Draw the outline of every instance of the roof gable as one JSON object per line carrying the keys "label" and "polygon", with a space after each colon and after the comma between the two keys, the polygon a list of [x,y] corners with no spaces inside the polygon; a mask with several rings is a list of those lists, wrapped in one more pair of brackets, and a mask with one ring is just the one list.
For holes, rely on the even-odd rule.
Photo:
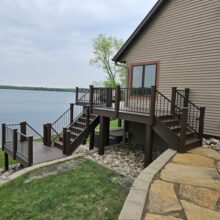
{"label": "roof gable", "polygon": [[170,1],[168,0],[158,0],[157,2],[151,10],[138,26],[132,34],[121,48],[118,52],[113,58],[112,60],[116,62],[120,62],[121,61],[120,59],[123,55],[129,48],[131,45],[139,35],[142,31],[151,21],[157,14],[166,2]]}

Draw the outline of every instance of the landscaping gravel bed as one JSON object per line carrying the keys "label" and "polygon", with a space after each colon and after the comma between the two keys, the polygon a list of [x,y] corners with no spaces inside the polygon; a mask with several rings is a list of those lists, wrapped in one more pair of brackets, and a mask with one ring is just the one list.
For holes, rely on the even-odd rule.
{"label": "landscaping gravel bed", "polygon": [[123,144],[118,145],[110,146],[105,150],[105,154],[101,156],[96,152],[92,154],[86,156],[86,158],[90,159],[111,169],[122,174],[131,178],[136,178],[143,169],[144,167],[144,156],[143,152],[139,147],[131,145]]}

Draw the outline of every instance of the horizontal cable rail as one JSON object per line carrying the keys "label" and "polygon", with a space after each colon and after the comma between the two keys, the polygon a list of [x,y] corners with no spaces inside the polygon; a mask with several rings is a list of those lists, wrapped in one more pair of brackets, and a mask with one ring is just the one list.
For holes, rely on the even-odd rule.
{"label": "horizontal cable rail", "polygon": [[132,112],[142,113],[149,114],[150,112],[150,101],[151,89],[145,88],[120,88],[120,97],[119,110],[123,111]]}
{"label": "horizontal cable rail", "polygon": [[29,136],[34,136],[32,137],[37,138],[38,137],[43,139],[43,136],[30,125],[31,124],[26,123],[26,135]]}
{"label": "horizontal cable rail", "polygon": [[193,103],[186,97],[178,90],[176,93],[176,105],[180,107],[180,108],[187,107],[188,107],[188,112],[187,123],[188,127],[192,129],[195,133],[199,133],[199,124],[200,112],[200,108]]}
{"label": "horizontal cable rail", "polygon": [[[3,139],[3,150],[10,154],[13,158],[13,159],[18,161],[25,166],[29,166],[33,164],[33,136],[26,136],[28,135],[22,133],[22,131],[18,131],[18,129],[14,129],[10,128],[15,126],[2,124],[3,135],[5,135],[1,138]],[[26,122],[23,122],[19,124],[16,124],[16,127],[19,128],[25,132],[26,132]]]}
{"label": "horizontal cable rail", "polygon": [[85,92],[80,92],[81,89],[79,89],[79,97],[77,102],[81,103],[79,102],[85,103],[89,103],[90,93],[89,94],[89,89],[83,90]]}
{"label": "horizontal cable rail", "polygon": [[96,107],[102,108],[113,109],[115,108],[115,99],[116,89],[114,88],[94,88],[93,91],[93,106]]}
{"label": "horizontal cable rail", "polygon": [[63,131],[63,128],[67,128],[78,118],[82,111],[83,107],[82,106],[74,105],[76,104],[71,104],[70,108],[65,111],[55,122],[51,124],[51,139],[52,143]]}
{"label": "horizontal cable rail", "polygon": [[172,115],[172,108],[174,108],[175,109],[174,114],[176,117],[180,118],[181,112],[182,114],[182,109],[178,106],[172,103],[171,100],[161,93],[160,91],[156,90],[155,113],[155,115],[159,117],[162,116]]}

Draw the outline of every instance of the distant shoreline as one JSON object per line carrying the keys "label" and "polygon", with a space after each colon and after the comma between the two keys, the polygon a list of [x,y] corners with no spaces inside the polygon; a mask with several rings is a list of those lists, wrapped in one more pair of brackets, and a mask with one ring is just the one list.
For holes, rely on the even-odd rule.
{"label": "distant shoreline", "polygon": [[75,92],[75,89],[71,88],[57,88],[41,87],[34,87],[22,86],[18,86],[4,85],[0,85],[0,89],[5,89],[20,90],[26,90],[41,91],[49,91],[64,92]]}

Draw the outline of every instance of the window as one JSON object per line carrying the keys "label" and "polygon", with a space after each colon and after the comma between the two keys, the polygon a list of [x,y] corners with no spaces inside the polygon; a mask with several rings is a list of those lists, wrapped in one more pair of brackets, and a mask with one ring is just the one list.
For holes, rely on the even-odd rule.
{"label": "window", "polygon": [[144,65],[137,65],[133,66],[132,71],[132,94],[135,95],[150,95],[151,93],[151,86],[155,85],[156,81],[157,64],[146,64]]}

